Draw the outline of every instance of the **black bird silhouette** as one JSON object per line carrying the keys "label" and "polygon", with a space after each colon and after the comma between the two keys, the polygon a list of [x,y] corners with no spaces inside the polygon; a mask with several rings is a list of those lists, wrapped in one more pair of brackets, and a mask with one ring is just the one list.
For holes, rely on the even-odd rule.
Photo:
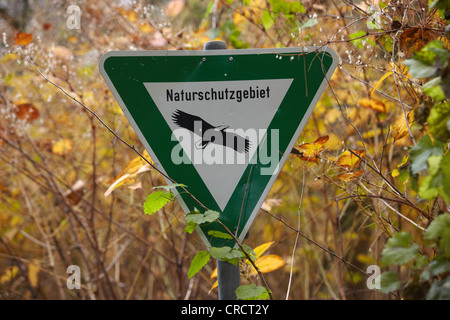
{"label": "black bird silhouette", "polygon": [[[172,113],[172,119],[175,124],[192,132],[196,135],[202,138],[198,147],[204,149],[208,144],[213,143],[234,149],[237,153],[247,153],[249,150],[250,144],[249,140],[234,133],[225,131],[230,126],[226,125],[214,126],[202,119],[201,117],[187,113],[177,109],[176,111]],[[221,133],[223,139],[216,139],[215,132],[208,132],[210,129]]]}

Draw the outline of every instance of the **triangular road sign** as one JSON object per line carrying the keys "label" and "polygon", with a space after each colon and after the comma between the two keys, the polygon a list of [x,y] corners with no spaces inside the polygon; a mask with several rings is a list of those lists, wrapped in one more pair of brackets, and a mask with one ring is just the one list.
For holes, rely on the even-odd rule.
{"label": "triangular road sign", "polygon": [[[326,86],[337,64],[336,54],[331,49],[303,48],[283,48],[278,49],[221,50],[201,51],[112,51],[103,55],[99,63],[101,73],[133,128],[158,168],[176,182],[187,185],[187,190],[209,209],[220,212],[220,220],[242,241],[276,178]],[[208,236],[208,230],[225,231],[215,223],[197,229],[206,246],[234,246],[233,241]],[[187,214],[200,206],[188,194],[175,192],[181,206]]]}

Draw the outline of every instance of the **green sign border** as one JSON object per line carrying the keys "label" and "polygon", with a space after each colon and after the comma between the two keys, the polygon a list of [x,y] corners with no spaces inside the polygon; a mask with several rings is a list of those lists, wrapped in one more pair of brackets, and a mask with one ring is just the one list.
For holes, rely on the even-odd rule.
{"label": "green sign border", "polygon": [[[330,48],[306,48],[295,48],[194,51],[113,51],[105,53],[99,61],[99,70],[127,118],[154,162],[162,172],[177,182],[187,185],[190,192],[209,209],[219,211],[221,221],[232,231],[237,233],[238,239],[243,240],[267,195],[318,101],[337,65],[337,56]],[[267,131],[267,138],[258,148],[270,151],[271,129],[279,129],[279,170],[272,175],[261,175],[259,170],[269,166],[258,161],[247,167],[223,212],[218,206],[208,189],[192,164],[174,165],[171,159],[171,151],[179,143],[171,139],[172,132],[143,84],[147,82],[189,82],[285,79],[294,79]],[[234,241],[215,238],[208,235],[209,230],[223,230],[216,222],[196,229],[206,246],[234,246]],[[175,194],[183,210],[187,213],[199,208],[198,204],[189,196],[177,190]]]}

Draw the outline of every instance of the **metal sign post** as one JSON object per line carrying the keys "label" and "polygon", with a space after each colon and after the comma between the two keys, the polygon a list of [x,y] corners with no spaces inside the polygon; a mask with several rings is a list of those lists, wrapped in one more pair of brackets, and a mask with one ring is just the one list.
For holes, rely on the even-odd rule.
{"label": "metal sign post", "polygon": [[[235,291],[240,285],[240,275],[239,264],[236,266],[230,263],[225,261],[217,260],[217,272],[218,284],[219,300],[236,300],[236,296]],[[227,49],[225,41],[211,41],[204,44],[204,50],[225,50]]]}

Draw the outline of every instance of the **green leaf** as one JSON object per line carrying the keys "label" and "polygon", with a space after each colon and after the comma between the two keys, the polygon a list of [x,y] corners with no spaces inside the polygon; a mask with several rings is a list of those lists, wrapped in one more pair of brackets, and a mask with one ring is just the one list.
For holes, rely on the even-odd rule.
{"label": "green leaf", "polygon": [[450,120],[450,105],[449,101],[444,103],[438,103],[434,105],[431,109],[427,120],[429,128],[431,134],[434,138],[444,142],[450,137],[450,130],[447,125]]}
{"label": "green leaf", "polygon": [[431,223],[428,227],[425,232],[424,239],[433,240],[437,242],[440,249],[445,251],[445,256],[450,257],[450,213],[445,213],[437,216]]}
{"label": "green leaf", "polygon": [[388,241],[385,248],[383,249],[382,254],[381,264],[384,266],[399,265],[408,263],[412,261],[419,256],[419,245],[415,244],[410,245],[412,237],[408,232],[402,231],[397,233],[391,238]]}
{"label": "green leaf", "polygon": [[261,18],[263,25],[266,30],[268,30],[272,27],[274,23],[274,19],[273,19],[271,14],[268,10],[264,10],[264,11]]}
{"label": "green leaf", "polygon": [[242,247],[248,255],[252,260],[252,261],[256,261],[257,257],[255,251],[250,246],[243,244],[242,243]]}
{"label": "green leaf", "polygon": [[438,259],[440,260],[435,260],[431,262],[430,261],[429,267],[431,274],[431,275],[435,276],[441,274],[447,273],[450,272],[450,261],[446,259]]}
{"label": "green leaf", "polygon": [[444,92],[440,84],[441,82],[441,77],[435,77],[435,78],[425,83],[422,87],[423,91],[429,96],[436,101],[441,101],[445,99],[446,97]]}
{"label": "green leaf", "polygon": [[431,287],[426,296],[427,301],[428,300],[450,300],[450,275],[449,275],[441,281],[436,281],[432,283]]}
{"label": "green leaf", "polygon": [[225,239],[233,239],[233,237],[227,233],[222,232],[214,230],[210,230],[209,232],[208,230],[208,235],[212,236],[213,237]]}
{"label": "green leaf", "polygon": [[194,257],[189,268],[188,272],[188,276],[189,280],[191,278],[209,262],[210,258],[210,254],[206,251],[201,250]]}
{"label": "green leaf", "polygon": [[198,225],[205,223],[210,223],[214,221],[219,218],[220,213],[216,211],[210,210],[208,210],[204,213],[196,213],[199,211],[194,211],[194,213],[190,213],[185,216],[186,222],[188,223],[192,222]]}
{"label": "green leaf", "polygon": [[306,21],[306,22],[301,24],[299,27],[301,29],[309,28],[315,26],[317,23],[318,25],[318,20],[316,18],[312,18]]}
{"label": "green leaf", "polygon": [[410,151],[410,156],[411,170],[413,174],[416,174],[423,170],[428,169],[427,161],[428,157],[432,155],[443,155],[444,151],[443,144],[438,141],[436,141],[434,146],[429,135],[424,135],[418,142]]}
{"label": "green leaf", "polygon": [[431,176],[426,176],[421,182],[419,189],[418,195],[423,199],[431,200],[435,198],[435,197],[439,195],[439,189],[436,188],[432,186],[433,177]]}
{"label": "green leaf", "polygon": [[[413,77],[420,78],[427,78],[437,76],[437,73],[441,66],[446,64],[447,60],[450,56],[450,52],[444,48],[442,42],[435,40],[431,41],[419,51],[415,53],[411,59],[405,60],[403,64],[409,67],[409,71]],[[436,58],[439,58],[439,62]]]}
{"label": "green leaf", "polygon": [[192,222],[188,222],[186,228],[185,226],[184,232],[191,234],[195,229],[197,225],[197,224],[191,221]]}
{"label": "green leaf", "polygon": [[364,36],[368,34],[364,31],[360,31],[349,35],[349,38],[353,40],[350,41],[356,46],[362,49],[365,49],[365,45],[368,44],[372,45],[370,46],[375,46],[375,43],[367,37]]}
{"label": "green leaf", "polygon": [[390,248],[397,247],[408,247],[412,241],[412,235],[405,231],[401,231],[401,232],[396,233],[392,238],[388,239],[386,246],[386,247]]}
{"label": "green leaf", "polygon": [[428,171],[430,175],[436,175],[438,172],[440,168],[440,164],[442,159],[442,156],[438,155],[431,155],[427,160],[428,167]]}
{"label": "green leaf", "polygon": [[287,10],[290,13],[305,13],[306,11],[304,7],[300,1],[295,1],[291,2],[285,2]]}
{"label": "green leaf", "polygon": [[414,76],[412,77],[419,78],[426,78],[430,77],[435,76],[437,71],[437,67],[433,64],[433,65],[428,64],[418,59],[412,58],[413,59],[408,59],[403,62],[404,65],[409,67],[409,73]]}
{"label": "green leaf", "polygon": [[225,246],[223,247],[211,247],[209,252],[212,257],[219,260],[226,261],[236,266],[240,259],[245,257],[243,253],[239,250],[229,247]]}
{"label": "green leaf", "polygon": [[247,285],[242,285],[238,287],[235,291],[237,299],[240,300],[265,300],[269,298],[269,293],[265,287],[257,286],[254,284],[251,284]]}
{"label": "green leaf", "polygon": [[146,200],[143,205],[145,215],[151,215],[159,210],[165,206],[168,202],[174,198],[173,193],[169,192],[169,193],[162,191],[155,191],[147,196]]}
{"label": "green leaf", "polygon": [[380,281],[380,291],[386,294],[387,294],[400,288],[401,282],[399,281],[397,273],[396,273],[392,271],[388,271],[381,274]]}

